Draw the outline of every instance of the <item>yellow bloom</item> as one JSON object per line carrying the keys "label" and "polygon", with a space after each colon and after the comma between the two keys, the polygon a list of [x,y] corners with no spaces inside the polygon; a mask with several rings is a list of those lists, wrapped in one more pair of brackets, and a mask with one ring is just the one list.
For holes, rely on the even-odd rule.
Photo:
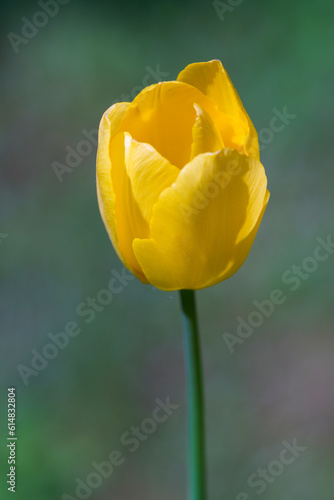
{"label": "yellow bloom", "polygon": [[220,61],[214,60],[209,62],[190,64],[179,75],[176,81],[159,83],[146,88],[130,103],[117,103],[106,111],[100,123],[97,162],[97,187],[100,212],[116,252],[126,267],[144,283],[151,283],[162,290],[199,289],[213,285],[231,276],[242,265],[250,250],[269,198],[265,171],[259,160],[259,147],[257,133],[244,108],[237,93]]}

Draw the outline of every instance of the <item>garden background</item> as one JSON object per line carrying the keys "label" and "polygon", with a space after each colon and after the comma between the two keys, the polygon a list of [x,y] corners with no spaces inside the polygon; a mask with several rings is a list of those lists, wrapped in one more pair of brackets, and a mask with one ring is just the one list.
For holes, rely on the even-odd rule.
{"label": "garden background", "polygon": [[[16,387],[17,409],[17,500],[66,500],[65,493],[75,498],[78,479],[86,483],[96,464],[107,460],[112,450],[119,450],[124,460],[87,496],[93,500],[182,500],[186,498],[185,424],[185,380],[178,293],[164,293],[134,279],[119,279],[121,293],[114,294],[110,303],[95,310],[86,305],[89,297],[94,299],[123,268],[110,243],[98,212],[95,175],[95,134],[102,114],[114,101],[130,100],[147,84],[173,79],[189,63],[219,58],[229,74],[259,134],[271,198],[250,255],[238,273],[225,282],[197,293],[206,393],[207,462],[210,500],[253,500],[260,497],[270,500],[334,500],[334,361],[333,310],[334,252],[326,241],[334,238],[333,215],[333,35],[334,4],[330,1],[255,1],[158,1],[95,2],[72,0],[49,4],[49,15],[38,2],[5,0],[1,5],[1,67],[0,280],[0,359],[1,379],[0,402],[0,498],[13,498],[7,488],[7,387]],[[151,417],[158,403],[169,399],[176,409],[132,450],[120,441],[123,434]],[[251,314],[278,289],[282,291],[281,304],[267,305],[267,316]],[[286,443],[300,447],[288,464],[276,465]],[[56,333],[70,331],[61,349],[44,348]],[[258,326],[243,327],[243,338],[236,330],[242,321],[257,322]],[[43,350],[53,357],[34,369]],[[257,485],[259,469],[267,469],[269,476]]]}

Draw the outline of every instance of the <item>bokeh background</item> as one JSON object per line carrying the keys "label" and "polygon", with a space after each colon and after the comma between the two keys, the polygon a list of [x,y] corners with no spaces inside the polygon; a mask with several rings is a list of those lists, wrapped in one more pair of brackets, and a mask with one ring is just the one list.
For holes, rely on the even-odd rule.
{"label": "bokeh background", "polygon": [[[88,323],[76,313],[77,306],[107,286],[112,270],[122,270],[99,216],[95,188],[95,145],[60,182],[54,170],[54,161],[64,165],[68,147],[77,149],[85,131],[96,131],[102,112],[124,95],[134,96],[143,86],[144,78],[153,71],[170,81],[190,62],[221,59],[263,140],[262,163],[266,166],[271,200],[250,254],[241,270],[229,280],[197,294],[201,332],[206,394],[207,462],[210,500],[243,500],[261,497],[271,500],[334,500],[334,365],[333,304],[334,254],[303,277],[294,292],[281,276],[313,255],[318,238],[334,237],[333,218],[333,28],[334,4],[330,1],[245,1],[219,3],[191,1],[94,2],[71,0],[41,28],[14,47],[7,34],[22,35],[23,17],[31,21],[41,6],[31,1],[1,2],[1,167],[0,206],[1,306],[0,479],[1,499],[12,498],[6,484],[8,462],[6,408],[7,386],[17,387],[17,500],[74,500],[78,477],[84,482],[94,470],[92,463],[105,461],[112,450],[121,450],[126,461],[86,497],[96,500],[177,500],[186,499],[185,422],[186,411],[183,349],[177,292],[165,293],[133,280]],[[223,334],[236,334],[238,316],[246,320],[255,307],[253,301],[266,299],[278,287],[287,299],[231,353]],[[31,367],[33,348],[40,352],[50,341],[48,334],[62,332],[69,321],[77,321],[81,331],[44,369],[24,381],[17,370],[20,365]],[[119,442],[122,434],[151,416],[158,398],[167,399],[180,407],[131,453]],[[262,468],[278,471],[273,465],[287,441],[306,448],[276,476],[270,475],[262,494],[247,484],[248,478]],[[291,117],[280,132],[268,132],[275,109],[282,112],[285,106]]]}

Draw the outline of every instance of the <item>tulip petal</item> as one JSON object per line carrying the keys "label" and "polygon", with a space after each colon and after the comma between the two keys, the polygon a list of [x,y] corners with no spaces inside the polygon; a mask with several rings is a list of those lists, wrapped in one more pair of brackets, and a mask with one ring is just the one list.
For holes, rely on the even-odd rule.
{"label": "tulip petal", "polygon": [[134,252],[148,280],[155,286],[164,290],[191,289],[199,289],[213,285],[229,277],[242,265],[250,250],[268,201],[269,193],[266,189],[267,181],[263,167],[257,160],[230,149],[224,149],[217,153],[208,153],[198,156],[185,166],[172,186],[164,190],[154,208],[150,226],[150,239],[135,239],[133,243]]}
{"label": "tulip petal", "polygon": [[115,197],[115,202],[114,221],[118,242],[119,249],[125,260],[128,264],[128,267],[141,281],[146,282],[145,278],[134,254],[132,248],[132,242],[135,237],[149,237],[149,227],[147,222],[144,218],[136,201],[133,196],[131,182],[127,174],[126,163],[125,133],[118,133],[111,142],[110,147],[110,157],[112,166],[111,171],[111,181]]}
{"label": "tulip petal", "polygon": [[134,141],[129,133],[119,132],[110,143],[110,155],[112,167],[111,172],[111,180],[115,196],[115,220],[118,243],[119,248],[130,268],[142,282],[147,282],[132,248],[134,238],[149,238],[149,221],[151,217],[153,208],[159,197],[162,190],[172,185],[180,172],[178,168],[172,165],[164,158],[156,152],[152,146]]}
{"label": "tulip petal", "polygon": [[220,111],[234,118],[237,123],[241,124],[245,132],[244,139],[244,152],[253,157],[259,159],[259,147],[257,133],[246,111],[243,106],[239,96],[222,64],[219,60],[213,60],[208,62],[194,63],[187,66],[178,76],[177,81],[188,83],[198,89],[204,94],[216,102]]}
{"label": "tulip petal", "polygon": [[191,159],[200,154],[208,152],[215,152],[223,148],[224,144],[219,132],[214,122],[209,114],[196,103],[194,105],[197,114],[197,118],[192,130],[193,142],[191,148]]}
{"label": "tulip petal", "polygon": [[138,142],[151,144],[159,154],[168,159],[171,164],[181,168],[189,162],[191,157],[192,135],[192,128],[196,120],[196,111],[193,104],[196,103],[210,115],[224,140],[225,146],[238,148],[244,137],[244,131],[242,131],[240,143],[240,127],[234,118],[220,112],[215,102],[193,86],[179,82],[163,82],[146,88],[139,94],[129,106],[125,114],[119,131],[127,131]]}
{"label": "tulip petal", "polygon": [[158,153],[151,145],[138,142],[132,139],[129,133],[125,133],[126,163],[127,173],[131,182],[132,190],[133,195],[146,221],[149,222],[151,218],[153,208],[163,190],[172,185],[181,171]]}
{"label": "tulip petal", "polygon": [[131,268],[119,249],[118,240],[115,223],[115,196],[111,180],[111,164],[109,148],[111,140],[118,130],[121,121],[130,103],[116,103],[105,112],[101,120],[99,128],[99,133],[96,174],[97,174],[97,191],[99,207],[102,219],[116,252],[118,256],[126,267]]}

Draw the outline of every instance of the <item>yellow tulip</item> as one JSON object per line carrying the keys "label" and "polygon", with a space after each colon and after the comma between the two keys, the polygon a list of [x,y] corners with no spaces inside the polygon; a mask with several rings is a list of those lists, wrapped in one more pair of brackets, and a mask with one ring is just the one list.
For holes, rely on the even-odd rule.
{"label": "yellow tulip", "polygon": [[144,283],[150,283],[163,290],[200,289],[213,285],[229,277],[238,270],[248,255],[269,199],[265,171],[259,160],[259,147],[257,133],[245,110],[237,93],[220,61],[214,60],[209,62],[189,64],[179,75],[176,81],[157,83],[146,88],[130,103],[116,103],[105,112],[100,123],[97,162],[97,187],[100,212],[111,241],[121,261]]}

